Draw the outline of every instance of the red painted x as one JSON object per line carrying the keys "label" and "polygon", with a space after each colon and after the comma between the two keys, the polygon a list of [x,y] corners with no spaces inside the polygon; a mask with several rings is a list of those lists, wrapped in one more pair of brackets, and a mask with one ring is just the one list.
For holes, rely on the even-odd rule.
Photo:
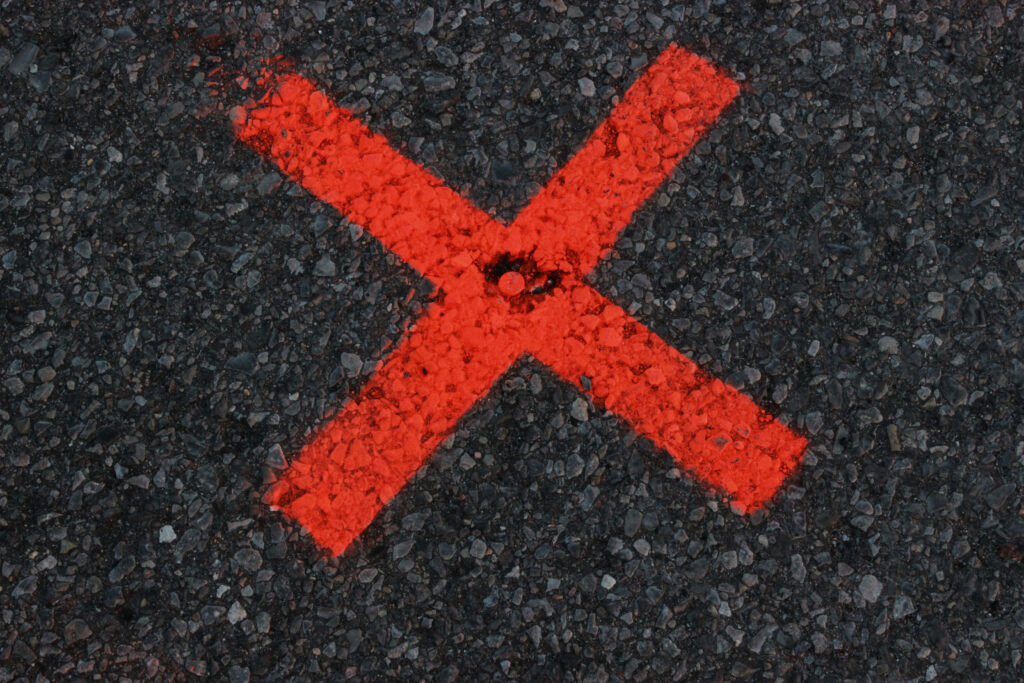
{"label": "red painted x", "polygon": [[740,509],[753,509],[768,501],[798,462],[806,443],[734,389],[713,378],[584,281],[637,210],[736,95],[739,87],[707,62],[673,45],[640,77],[586,143],[508,227],[498,222],[390,147],[388,143],[298,75],[276,76],[272,89],[237,122],[237,136],[271,159],[298,183],[360,225],[436,285],[437,297],[366,386],[323,427],[269,493],[268,500],[308,529],[320,546],[341,554],[453,430],[458,420],[522,354],[531,354],[673,456],[680,466],[730,497]]}

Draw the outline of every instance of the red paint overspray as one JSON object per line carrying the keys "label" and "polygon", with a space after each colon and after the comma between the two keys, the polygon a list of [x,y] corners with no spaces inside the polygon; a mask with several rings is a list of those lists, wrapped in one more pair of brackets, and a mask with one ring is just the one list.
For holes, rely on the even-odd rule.
{"label": "red paint overspray", "polygon": [[[682,467],[731,498],[740,509],[750,510],[766,503],[797,464],[807,443],[756,406],[751,400],[701,369],[583,281],[634,214],[739,91],[736,83],[701,59],[673,45],[642,75],[574,157],[507,228],[399,153],[298,75],[275,77],[268,93],[236,122],[237,136],[279,165],[288,175],[378,238],[383,244],[434,282],[443,294],[413,326],[371,381],[324,426],[268,494],[268,501],[308,529],[319,545],[341,554],[450,433],[461,417],[517,358],[527,352],[582,389],[580,376],[588,377],[592,397],[673,456]],[[501,277],[519,269],[529,277]],[[506,272],[493,274],[494,264],[504,264]]]}

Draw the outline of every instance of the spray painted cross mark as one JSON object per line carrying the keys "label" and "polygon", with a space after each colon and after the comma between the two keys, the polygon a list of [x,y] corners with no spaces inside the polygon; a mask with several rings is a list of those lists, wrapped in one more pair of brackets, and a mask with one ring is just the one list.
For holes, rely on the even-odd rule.
{"label": "spray painted cross mark", "polygon": [[584,145],[509,226],[499,223],[397,151],[302,77],[292,74],[275,76],[269,93],[237,117],[236,136],[270,159],[307,190],[371,232],[385,246],[432,281],[437,288],[435,299],[367,384],[317,434],[267,495],[268,502],[302,524],[319,544],[336,554],[342,553],[454,429],[458,420],[520,356],[529,353],[674,457],[681,467],[726,495],[742,510],[756,509],[770,499],[799,460],[807,443],[734,389],[711,377],[584,281],[637,210],[736,95],[739,86],[709,63],[676,46],[669,46],[629,90]]}

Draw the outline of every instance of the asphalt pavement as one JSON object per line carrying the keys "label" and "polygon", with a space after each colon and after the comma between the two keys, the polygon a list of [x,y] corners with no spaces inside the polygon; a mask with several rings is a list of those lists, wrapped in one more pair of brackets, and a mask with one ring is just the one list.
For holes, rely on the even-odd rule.
{"label": "asphalt pavement", "polygon": [[[1020,680],[1024,636],[1024,6],[1016,0],[917,2],[469,2],[73,2],[0,3],[0,681],[113,680]],[[235,135],[231,113],[261,94],[257,76],[270,65],[300,73],[410,158],[497,219],[510,222],[582,145],[633,83],[673,43],[715,64],[740,85],[740,92],[636,215],[587,282],[709,373],[728,383],[809,442],[801,463],[767,506],[745,515],[619,418],[530,356],[516,362],[350,547],[337,558],[263,498],[323,423],[367,384],[438,295],[430,281]]]}

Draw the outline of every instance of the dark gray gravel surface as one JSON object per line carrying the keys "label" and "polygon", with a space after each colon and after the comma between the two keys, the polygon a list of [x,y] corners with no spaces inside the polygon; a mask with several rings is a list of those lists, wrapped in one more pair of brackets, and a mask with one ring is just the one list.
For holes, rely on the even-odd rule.
{"label": "dark gray gravel surface", "polygon": [[[1021,678],[1024,634],[1024,157],[1022,125],[1024,7],[1016,0],[915,2],[472,2],[139,2],[0,2],[0,681],[87,680],[505,679],[640,680],[1009,680]],[[767,510],[744,518],[674,468],[672,461],[601,410],[572,408],[581,395],[534,361],[523,360],[461,421],[459,430],[343,557],[327,559],[302,531],[260,502],[268,485],[324,417],[356,392],[428,301],[432,285],[233,137],[227,111],[250,94],[234,77],[280,54],[413,158],[495,215],[510,219],[610,111],[615,97],[673,40],[731,71],[744,90],[642,211],[592,278],[595,285],[685,353],[786,421],[812,443],[801,470]]]}

